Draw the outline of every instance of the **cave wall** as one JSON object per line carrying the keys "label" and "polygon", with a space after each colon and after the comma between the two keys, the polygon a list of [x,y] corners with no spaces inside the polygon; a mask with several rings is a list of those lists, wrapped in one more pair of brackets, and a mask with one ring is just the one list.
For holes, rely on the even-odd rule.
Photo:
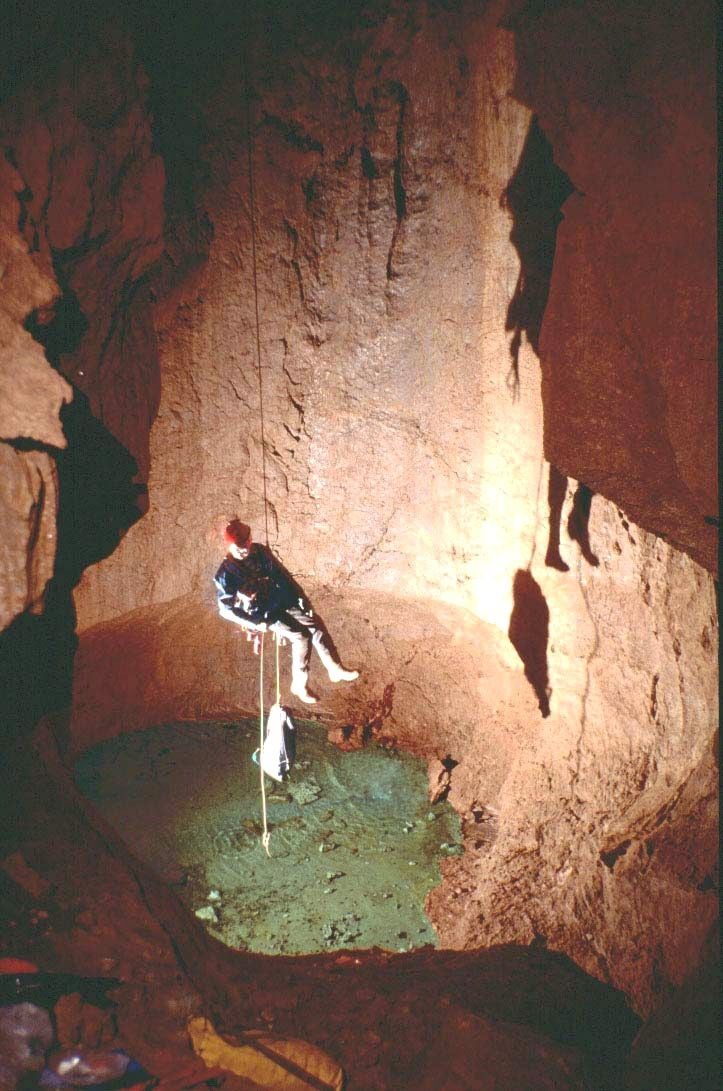
{"label": "cave wall", "polygon": [[[483,849],[447,866],[447,882],[430,896],[446,942],[460,947],[509,941],[542,942],[571,953],[580,966],[625,990],[639,1012],[650,1013],[705,958],[717,928],[718,850],[717,825],[718,786],[716,690],[717,616],[715,590],[708,574],[688,558],[626,519],[621,512],[598,498],[592,508],[589,531],[600,564],[591,565],[579,551],[574,583],[563,615],[542,572],[538,575],[550,606],[551,717],[540,719],[516,752],[496,801],[499,833],[491,847],[485,843],[484,807],[467,806],[467,833],[472,843],[478,830]],[[588,626],[569,627],[570,618],[585,613]]]}
{"label": "cave wall", "polygon": [[507,15],[519,57],[514,95],[536,113],[576,191],[566,203],[540,345],[545,423],[545,457],[617,504],[646,529],[662,536],[716,574],[718,561],[717,407],[716,238],[715,230],[717,152],[715,116],[715,7],[706,0],[684,6],[660,4],[520,4]]}
{"label": "cave wall", "polygon": [[[305,32],[291,45],[251,25],[205,104],[203,153],[210,170],[194,216],[209,221],[208,256],[156,306],[163,393],[151,440],[150,511],[106,562],[86,571],[76,596],[83,639],[75,696],[75,745],[172,714],[199,716],[253,709],[256,666],[233,631],[216,632],[210,579],[219,557],[218,535],[228,515],[237,512],[264,533],[247,146],[245,53],[249,53],[264,403],[271,543],[333,620],[343,654],[367,668],[354,693],[324,693],[320,716],[363,725],[438,759],[454,756],[451,798],[467,818],[470,850],[432,901],[441,941],[451,946],[536,939],[572,952],[584,967],[626,990],[642,1013],[650,1011],[700,958],[715,914],[714,759],[717,624],[713,582],[705,569],[662,537],[709,561],[709,531],[697,512],[695,545],[681,528],[694,525],[675,499],[652,510],[638,503],[665,438],[665,422],[644,390],[606,407],[583,383],[615,365],[617,378],[599,385],[617,391],[631,376],[628,357],[613,355],[619,328],[570,265],[573,257],[600,265],[628,238],[629,219],[607,221],[602,252],[597,211],[611,177],[602,164],[581,198],[578,160],[549,143],[544,111],[535,122],[521,88],[534,67],[521,22],[502,26],[503,7],[473,13],[418,5],[390,8],[335,43]],[[674,139],[664,156],[651,160],[637,143],[621,166],[633,177],[643,156],[647,171],[625,190],[627,217],[649,179],[683,153]],[[666,84],[654,62],[676,25],[658,24],[637,64]],[[627,469],[613,488],[594,473],[594,458],[618,449]],[[630,323],[648,314],[649,284],[643,274],[624,294]],[[657,237],[671,218],[665,201],[649,204],[647,230]],[[483,836],[476,854],[474,825],[492,813],[499,830],[493,851]],[[705,252],[692,248],[691,292],[709,274]],[[587,426],[562,453],[569,414]],[[678,371],[660,370],[680,391],[689,358],[676,358]],[[662,476],[655,495],[682,496],[680,482]],[[571,314],[590,355],[575,356]],[[132,671],[110,662],[113,646],[125,650]],[[658,326],[648,368],[658,375]],[[624,40],[629,28],[612,22],[607,35]],[[565,402],[567,415],[549,409],[553,397]]]}
{"label": "cave wall", "polygon": [[44,593],[54,567],[57,506],[57,485],[52,449],[66,445],[60,421],[60,410],[72,393],[67,383],[51,369],[43,352],[22,324],[32,309],[53,304],[60,291],[49,264],[32,259],[18,229],[22,214],[23,179],[6,159],[0,161],[0,262],[2,286],[0,305],[0,431],[3,471],[0,477],[4,513],[0,573],[0,631],[25,611],[41,613]]}
{"label": "cave wall", "polygon": [[85,567],[112,552],[124,532],[145,510],[149,434],[158,399],[157,355],[147,274],[162,253],[164,167],[153,148],[147,96],[148,83],[128,36],[111,16],[100,34],[90,13],[52,7],[20,16],[0,48],[0,137],[3,149],[3,249],[4,289],[1,338],[2,435],[13,447],[3,450],[4,523],[3,623],[15,622],[2,638],[2,680],[13,725],[30,724],[38,714],[69,703],[76,622],[72,591]]}
{"label": "cave wall", "polygon": [[[707,496],[707,475],[693,481],[691,448],[651,486],[657,450],[678,443],[648,398],[650,382],[611,349],[619,334],[576,262],[615,269],[632,213],[595,217],[613,204],[602,162],[594,173],[523,83],[536,66],[522,48],[545,21],[502,26],[505,7],[414,5],[380,7],[336,36],[299,23],[286,33],[252,22],[235,40],[200,106],[198,151],[208,169],[185,210],[169,179],[171,216],[161,241],[163,167],[152,140],[148,82],[128,41],[114,30],[82,69],[62,69],[44,97],[27,93],[2,118],[16,164],[8,223],[47,280],[13,315],[13,335],[43,368],[41,349],[17,330],[27,314],[93,422],[82,484],[93,488],[96,441],[110,450],[125,514],[118,525],[97,500],[106,536],[82,558],[76,533],[69,565],[81,638],[75,687],[75,737],[80,743],[166,715],[231,715],[252,706],[256,664],[215,616],[210,580],[219,556],[218,533],[230,513],[245,516],[264,535],[247,159],[245,55],[249,55],[271,544],[319,602],[346,656],[366,668],[360,686],[325,695],[320,712],[330,724],[355,723],[436,758],[455,757],[450,796],[466,819],[469,855],[450,866],[431,907],[444,945],[543,940],[625,990],[645,1014],[699,961],[715,910],[713,753],[717,628],[712,578],[680,548],[708,562],[709,533],[688,498]],[[524,185],[511,189],[533,141],[559,203],[542,195],[547,249],[540,267],[526,266]],[[27,543],[37,537],[36,499],[10,501],[23,514],[11,570],[16,610],[39,598],[43,574],[25,591]],[[62,445],[56,414],[68,386],[49,367],[36,385],[51,406],[41,443]],[[665,89],[667,76],[653,62],[676,25],[658,24],[636,54],[650,81]],[[651,271],[646,266],[636,296],[628,282],[621,306],[630,324],[646,313]],[[668,353],[659,374],[683,395],[689,357]],[[662,178],[682,155],[683,121],[666,151],[647,169]],[[644,224],[652,237],[672,218],[665,200],[648,202]],[[117,543],[147,475],[150,509]],[[626,197],[641,204],[634,148],[624,160]],[[700,306],[675,328],[680,342],[704,335]],[[633,376],[644,392],[605,405],[600,390],[621,390]],[[633,334],[652,347],[650,361],[662,359],[652,317]],[[706,254],[691,246],[691,293],[705,278]],[[520,293],[520,273],[541,278],[533,304]],[[558,211],[562,184],[553,157],[578,190]],[[498,832],[493,845],[474,828],[492,814]],[[614,377],[590,390],[586,379],[613,365]],[[601,451],[617,467],[603,480]],[[619,163],[613,125],[608,162]],[[54,460],[46,453],[46,498]],[[551,285],[549,245],[558,246]],[[60,292],[63,309],[43,311]],[[627,24],[607,30],[627,41]]]}
{"label": "cave wall", "polygon": [[[218,555],[218,530],[236,510],[264,534],[246,139],[244,50],[250,51],[264,399],[271,543],[302,580],[426,594],[467,606],[505,626],[511,600],[509,563],[497,561],[502,541],[521,564],[528,544],[512,541],[505,523],[535,524],[529,495],[539,472],[539,401],[534,363],[519,409],[510,415],[503,309],[517,273],[508,217],[498,204],[526,137],[530,115],[506,94],[513,62],[510,37],[496,27],[495,11],[474,19],[405,6],[342,45],[307,38],[278,55],[279,43],[252,26],[248,44],[241,38],[221,89],[206,107],[207,140],[203,148],[214,182],[202,199],[214,232],[207,264],[157,310],[164,390],[153,437],[151,510],[107,565],[87,573],[76,598],[82,628],[146,603],[166,601],[193,588],[206,595]],[[175,563],[159,566],[151,543],[161,539]],[[500,584],[500,605],[490,587]]]}
{"label": "cave wall", "polygon": [[86,399],[91,413],[137,462],[142,480],[148,471],[148,437],[158,398],[154,332],[150,314],[146,272],[163,253],[163,202],[165,175],[162,159],[153,152],[151,122],[147,100],[148,82],[126,33],[112,20],[105,22],[102,34],[83,34],[73,45],[70,22],[64,40],[67,51],[34,73],[36,80],[5,103],[0,118],[4,148],[23,180],[22,232],[29,248],[56,276],[63,293],[54,308],[36,309],[30,327],[60,371]]}
{"label": "cave wall", "polygon": [[[37,673],[42,672],[44,613],[56,558],[59,496],[55,451],[66,444],[60,420],[61,409],[71,396],[71,388],[49,365],[43,352],[22,324],[33,308],[52,305],[60,290],[49,265],[31,256],[18,227],[22,214],[23,180],[8,161],[0,161],[0,392],[0,509],[2,513],[2,533],[0,540],[0,692],[3,696],[3,729],[11,738],[28,717],[24,699],[37,688]],[[24,675],[28,665],[36,679],[30,683]],[[32,700],[29,717],[39,710],[37,701]]]}

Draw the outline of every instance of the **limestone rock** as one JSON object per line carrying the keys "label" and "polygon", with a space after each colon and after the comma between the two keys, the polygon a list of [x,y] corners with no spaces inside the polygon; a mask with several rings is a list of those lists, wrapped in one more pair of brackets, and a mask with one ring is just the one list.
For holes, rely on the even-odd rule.
{"label": "limestone rock", "polygon": [[[630,217],[646,198],[634,176],[645,150],[624,130],[633,114],[636,133],[650,133],[646,178],[655,196],[639,223],[652,236],[671,215],[661,180],[669,165],[685,162],[687,104],[666,129],[646,97],[648,65],[674,48],[672,29],[647,8],[651,39],[627,64],[637,92],[600,105],[593,85],[584,112],[567,127],[549,111],[539,114],[549,181],[567,194],[560,170],[588,196],[571,195],[560,213],[550,199],[543,226],[520,203],[520,170],[534,130],[528,106],[545,50],[528,59],[522,47],[551,22],[558,68],[578,56],[554,36],[572,19],[589,58],[600,27],[568,8],[505,29],[496,8],[438,16],[420,4],[410,22],[396,4],[358,32],[351,99],[348,52],[306,38],[259,41],[250,70],[257,248],[254,268],[250,232],[244,77],[232,59],[206,105],[204,147],[213,171],[195,201],[214,226],[207,259],[159,309],[162,394],[151,443],[151,512],[130,530],[110,559],[84,573],[77,595],[81,639],[75,702],[76,744],[177,713],[202,716],[255,707],[255,664],[246,664],[244,642],[215,616],[211,578],[221,556],[220,529],[236,513],[264,535],[267,494],[271,546],[318,601],[349,661],[364,667],[360,682],[322,699],[337,727],[364,725],[419,752],[456,761],[448,799],[465,815],[478,803],[499,810],[495,839],[444,865],[445,881],[430,903],[444,945],[547,941],[622,988],[645,1013],[681,978],[676,946],[699,958],[713,898],[684,875],[673,847],[605,864],[630,834],[643,847],[659,807],[672,807],[671,847],[695,805],[705,811],[705,826],[688,845],[701,883],[707,873],[712,815],[704,767],[715,727],[715,616],[712,582],[694,561],[634,523],[629,512],[708,562],[708,530],[682,494],[694,487],[688,470],[672,473],[670,424],[657,393],[678,375],[651,311],[656,276],[653,250],[641,263],[635,296],[618,274],[631,240]],[[526,217],[556,252],[547,310],[513,314],[517,285],[542,271],[525,265],[539,238],[522,241]],[[664,887],[681,919],[627,914],[634,876],[651,907]],[[599,282],[576,277],[572,261],[609,269],[616,307],[598,306]],[[263,478],[253,281],[259,289],[266,464]],[[707,273],[693,256],[669,283],[678,303]],[[638,325],[655,349],[635,368],[620,350],[621,330],[635,344]],[[601,57],[632,29],[615,7]],[[590,64],[575,75],[583,89],[587,78],[610,90],[608,70]],[[678,87],[699,80],[686,53],[671,78]],[[580,367],[569,330],[591,331],[584,367]],[[574,116],[579,110],[578,82],[559,79]],[[639,499],[664,495],[655,521]],[[616,179],[625,194],[626,219],[609,189]],[[662,238],[674,249],[678,227],[666,221]]]}
{"label": "limestone rock", "polygon": [[58,288],[51,271],[35,260],[18,229],[18,222],[22,213],[21,195],[25,186],[17,173],[3,157],[0,167],[0,440],[25,440],[60,447],[66,444],[59,418],[60,408],[70,397],[70,387],[49,365],[41,348],[23,327],[23,322],[35,308],[50,306],[58,295]]}
{"label": "limestone rock", "polygon": [[646,2],[633,9],[616,1],[602,12],[594,3],[550,8],[536,15],[520,12],[511,20],[520,61],[514,94],[534,112],[577,192],[564,205],[541,343],[546,457],[560,468],[616,502],[643,527],[670,540],[710,570],[717,572],[716,354],[715,201],[716,146],[713,99],[709,91],[715,80],[714,6],[706,1],[675,11]]}
{"label": "limestone rock", "polygon": [[92,411],[137,460],[143,473],[147,470],[148,435],[157,404],[156,344],[149,306],[149,289],[143,278],[163,252],[165,174],[162,159],[154,152],[147,100],[148,80],[136,59],[130,41],[117,25],[109,24],[95,38],[91,55],[79,67],[70,63],[56,71],[42,69],[34,88],[26,88],[0,112],[0,131],[12,155],[24,189],[23,230],[27,242],[56,273],[64,291],[55,311],[38,310],[34,331],[64,375],[87,395]]}
{"label": "limestone rock", "polygon": [[[80,638],[66,756],[113,733],[173,720],[255,712],[258,670],[241,635],[216,614],[211,578],[221,556],[220,529],[234,513],[251,521],[310,592],[348,662],[364,666],[359,683],[324,690],[315,712],[330,730],[373,735],[454,767],[448,798],[465,817],[466,854],[449,858],[428,904],[444,948],[531,944],[566,952],[589,973],[624,990],[641,1014],[655,1012],[709,955],[707,937],[716,912],[714,858],[717,617],[712,571],[714,507],[711,342],[713,98],[708,4],[673,11],[647,1],[641,6],[382,3],[357,21],[341,7],[318,25],[301,10],[274,35],[242,22],[252,67],[246,74],[232,34],[209,80],[189,80],[193,125],[174,146],[172,130],[189,99],[153,120],[147,78],[127,35],[113,23],[84,40],[86,66],[70,53],[1,109],[0,129],[17,167],[2,167],[2,260],[13,275],[0,311],[7,356],[8,439],[61,446],[58,412],[67,391],[22,327],[31,309],[33,331],[149,483],[151,508],[106,560],[86,570],[76,593]],[[232,990],[227,962],[161,888],[135,872],[110,832],[88,838],[87,816],[58,760],[42,783],[42,807],[23,803],[29,864],[57,882],[63,910],[87,900],[56,944],[58,956],[95,969],[113,948],[121,973],[144,968],[137,997],[159,980],[172,995],[180,950],[194,980],[214,979],[215,1000]],[[8,532],[0,573],[3,621],[39,606],[52,563],[53,476],[50,455],[1,445]],[[438,1007],[437,994],[422,1019],[407,1001],[394,1012],[405,1040],[365,1041],[366,1088],[378,1087],[397,1062],[409,1075]],[[519,203],[520,172],[533,137],[548,173],[528,181],[547,218]],[[173,226],[161,261],[166,167]],[[250,229],[249,150],[255,177],[256,263]],[[494,837],[479,837],[476,815],[495,815]],[[157,65],[156,104],[175,86]],[[261,373],[257,373],[255,284],[259,290]],[[252,147],[246,125],[246,75],[251,83]],[[59,827],[66,850],[60,863],[50,852]],[[38,788],[30,754],[22,783]]]}
{"label": "limestone rock", "polygon": [[56,552],[58,498],[57,491],[57,478],[54,461],[47,453],[40,451],[18,451],[6,443],[0,443],[0,510],[2,514],[3,533],[0,540],[0,631],[23,611],[42,612],[43,598],[47,583],[52,578]]}
{"label": "limestone rock", "polygon": [[[431,912],[443,941],[457,947],[480,943],[541,941],[574,954],[577,962],[624,989],[640,1012],[649,1013],[705,956],[707,936],[717,914],[715,849],[717,824],[715,613],[712,581],[695,562],[642,531],[598,498],[589,528],[602,561],[579,571],[576,590],[585,602],[587,633],[580,614],[572,629],[558,590],[573,591],[567,573],[539,572],[552,617],[548,655],[552,693],[550,718],[537,720],[538,730],[518,736],[516,757],[496,802],[500,812],[496,839],[447,869],[448,883],[431,894]],[[462,884],[471,891],[461,909],[452,891]]]}
{"label": "limestone rock", "polygon": [[435,1091],[440,1088],[455,1088],[485,1091],[503,1087],[531,1091],[581,1091],[589,1087],[581,1058],[572,1050],[566,1050],[525,1028],[494,1021],[450,1007],[445,1013],[438,1035],[428,1048],[427,1061],[418,1084],[419,1091]]}

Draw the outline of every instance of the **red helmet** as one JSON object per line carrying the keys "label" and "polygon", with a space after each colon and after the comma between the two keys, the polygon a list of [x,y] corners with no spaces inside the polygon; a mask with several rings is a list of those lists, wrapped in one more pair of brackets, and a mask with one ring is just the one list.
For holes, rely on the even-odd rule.
{"label": "red helmet", "polygon": [[226,526],[224,534],[225,541],[229,544],[235,544],[243,547],[251,536],[251,528],[236,517]]}

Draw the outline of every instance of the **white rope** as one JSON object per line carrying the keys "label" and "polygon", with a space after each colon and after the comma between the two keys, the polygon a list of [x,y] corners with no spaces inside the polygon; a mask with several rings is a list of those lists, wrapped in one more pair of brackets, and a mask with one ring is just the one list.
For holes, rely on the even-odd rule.
{"label": "white rope", "polygon": [[281,642],[281,639],[278,633],[274,632],[275,648],[276,683],[276,703],[280,705],[280,681],[279,658],[279,650]]}
{"label": "white rope", "polygon": [[[262,809],[262,820],[263,824],[262,843],[267,856],[271,855],[269,850],[270,834],[268,827],[267,806],[264,774],[262,759],[265,736],[264,713],[264,634],[263,631],[260,635],[259,658],[259,691],[260,723],[259,730],[260,734],[259,759]],[[279,650],[281,639],[278,634],[274,632],[275,654],[276,702],[280,706],[280,675]]]}
{"label": "white rope", "polygon": [[259,658],[260,662],[259,666],[260,714],[260,738],[259,761],[262,807],[262,817],[263,825],[262,844],[267,856],[271,855],[269,850],[270,834],[268,827],[266,794],[263,764],[264,730],[264,698],[263,694],[264,656],[264,635],[262,631],[260,638]]}
{"label": "white rope", "polygon": [[251,110],[250,61],[247,45],[245,69],[245,82],[247,158],[251,235],[253,291],[255,322],[256,367],[258,380],[261,452],[264,511],[265,543],[269,547],[269,507],[267,483],[265,427],[261,351],[259,289],[258,282],[257,241],[253,156],[253,136]]}

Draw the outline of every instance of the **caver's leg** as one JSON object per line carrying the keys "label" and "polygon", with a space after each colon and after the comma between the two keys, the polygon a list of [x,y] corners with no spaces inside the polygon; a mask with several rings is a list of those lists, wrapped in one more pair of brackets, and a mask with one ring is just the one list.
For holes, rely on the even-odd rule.
{"label": "caver's leg", "polygon": [[332,682],[351,681],[358,677],[358,671],[345,669],[339,661],[328,633],[318,615],[305,613],[301,609],[291,608],[285,612],[281,619],[270,627],[281,637],[290,641],[292,648],[292,677],[291,692],[306,703],[314,703],[317,699],[308,689],[309,666],[312,646],[315,648]]}
{"label": "caver's leg", "polygon": [[307,704],[315,703],[317,699],[307,688],[312,644],[312,636],[308,626],[300,624],[297,619],[286,612],[281,619],[271,625],[270,628],[278,637],[288,641],[291,645],[292,661],[292,672],[291,693]]}
{"label": "caver's leg", "polygon": [[359,672],[355,670],[347,670],[340,662],[325,626],[317,614],[308,614],[293,608],[286,612],[287,616],[310,634],[312,645],[316,650],[332,682],[351,681],[359,677]]}

